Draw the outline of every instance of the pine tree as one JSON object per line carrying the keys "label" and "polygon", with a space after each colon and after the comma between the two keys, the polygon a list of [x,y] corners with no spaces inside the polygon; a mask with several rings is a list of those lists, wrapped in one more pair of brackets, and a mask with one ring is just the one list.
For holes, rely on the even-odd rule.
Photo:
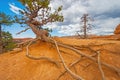
{"label": "pine tree", "polygon": [[3,52],[5,52],[13,49],[13,47],[14,49],[16,45],[14,41],[13,40],[12,34],[8,32],[2,31],[2,42],[3,46],[2,44],[3,48]]}
{"label": "pine tree", "polygon": [[29,29],[33,29],[32,30],[36,35],[37,38],[41,38],[41,40],[46,41],[48,36],[48,30],[43,29],[42,27],[48,23],[57,22],[57,21],[61,22],[63,21],[63,17],[61,13],[60,15],[60,11],[62,10],[62,6],[60,6],[53,12],[51,11],[51,7],[49,5],[51,0],[17,0],[19,1],[23,4],[24,8],[25,9],[20,10],[21,15],[22,13],[21,17],[19,14],[19,17],[15,17],[16,19],[15,21],[19,23],[20,24],[26,26],[24,25],[28,26],[25,30],[21,31],[21,32],[25,31]]}
{"label": "pine tree", "polygon": [[3,47],[2,38],[2,26],[5,26],[3,25],[8,26],[10,25],[14,22],[12,21],[10,16],[5,14],[6,13],[0,12],[0,53],[4,52],[3,51]]}

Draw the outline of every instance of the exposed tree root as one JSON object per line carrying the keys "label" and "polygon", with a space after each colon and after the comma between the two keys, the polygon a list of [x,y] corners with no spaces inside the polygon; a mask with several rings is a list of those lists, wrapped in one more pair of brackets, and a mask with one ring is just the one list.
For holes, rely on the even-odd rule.
{"label": "exposed tree root", "polygon": [[[105,51],[115,54],[120,54],[117,52],[105,49],[102,49],[94,50],[88,45],[84,46],[74,46],[72,47],[78,50],[87,49],[94,53],[96,53],[98,51]],[[95,46],[97,46],[96,44]]]}
{"label": "exposed tree root", "polygon": [[[97,62],[95,63],[99,62],[94,58],[76,49],[67,45],[61,44],[62,43],[57,43],[59,47],[60,46],[74,51],[79,55],[84,56],[91,60]],[[117,72],[118,73],[120,73],[120,69],[110,65],[104,62],[101,62],[101,64]],[[50,42],[53,44],[54,44],[54,42]]]}
{"label": "exposed tree root", "polygon": [[[57,80],[58,80],[67,72],[73,77],[78,80],[83,80],[83,78],[82,78],[78,75],[74,73],[69,69],[70,68],[72,67],[79,62],[80,62],[81,58],[72,63],[69,67],[69,68],[67,66],[65,63],[63,58],[60,52],[65,52],[61,50],[60,51],[58,46],[68,49],[69,49],[75,52],[79,55],[83,57],[87,57],[86,58],[91,60],[97,63],[98,63],[99,68],[102,76],[102,80],[105,80],[105,76],[101,66],[103,65],[114,71],[118,73],[120,73],[120,69],[108,64],[104,62],[101,62],[100,60],[100,56],[99,58],[100,54],[98,53],[97,53],[98,52],[94,50],[90,47],[89,47],[89,45],[85,46],[75,46],[74,44],[74,46],[66,44],[65,44],[58,42],[55,40],[51,38],[49,39],[51,40],[46,41],[46,42],[54,44],[57,49],[58,54],[65,69],[65,71],[59,76],[58,76]],[[26,48],[27,52],[26,51],[26,56],[31,59],[37,60],[44,59],[53,63],[57,65],[58,66],[59,66],[57,61],[54,60],[50,58],[42,56],[40,57],[36,57],[29,54],[29,46],[33,43],[31,42],[35,41],[39,39],[34,39],[30,41],[29,42],[29,43]],[[86,48],[90,50],[92,52],[96,54],[90,55],[88,55],[78,49],[80,48]],[[107,44],[94,45],[93,46],[98,46],[102,45],[113,44],[111,43],[105,43]],[[97,56],[95,55],[98,54],[98,59],[93,58],[93,56]],[[90,45],[91,47],[92,45]]]}
{"label": "exposed tree root", "polygon": [[52,39],[55,43],[57,50],[57,51],[62,62],[64,67],[69,74],[77,80],[85,80],[83,78],[78,75],[74,73],[69,69],[65,63],[63,58],[60,52],[56,41]]}
{"label": "exposed tree root", "polygon": [[37,57],[33,56],[29,54],[29,46],[30,46],[32,42],[37,40],[38,39],[33,39],[33,40],[32,39],[26,47],[26,56],[31,59],[38,60],[39,60],[43,59],[53,63],[57,65],[58,68],[59,66],[58,62],[48,57],[43,56]]}
{"label": "exposed tree root", "polygon": [[[64,44],[65,45],[72,47],[84,48],[89,47],[98,46],[96,47],[100,46],[109,45],[111,44],[112,45],[116,43],[108,43],[96,44],[91,43],[87,45],[74,45]],[[61,44],[63,44],[63,43],[58,42]]]}
{"label": "exposed tree root", "polygon": [[22,49],[25,45],[27,45],[32,41],[36,41],[38,39],[30,39],[32,40],[28,40],[17,44],[17,48],[18,47]]}
{"label": "exposed tree root", "polygon": [[105,44],[98,44],[96,45],[94,44],[82,45],[77,46],[79,45],[67,45],[74,48],[78,50],[82,50],[83,48],[87,49],[86,48],[90,50],[91,52],[96,53],[98,51],[107,51],[111,53],[117,53],[106,49],[101,49],[97,50],[97,51],[92,49],[91,47],[98,46],[110,45],[111,44],[111,45],[116,43],[103,43]]}
{"label": "exposed tree root", "polygon": [[43,56],[39,57],[37,57],[30,55],[25,55],[29,58],[35,60],[43,60],[41,59],[46,60],[53,63],[57,65],[58,68],[59,66],[58,62],[48,57]]}
{"label": "exposed tree root", "polygon": [[100,54],[101,54],[98,50],[98,66],[102,76],[102,80],[106,80],[105,77],[104,72],[103,72],[100,59]]}
{"label": "exposed tree root", "polygon": [[[83,60],[86,58],[84,56],[84,59],[83,58],[83,56],[80,57],[82,58],[80,58],[72,63],[73,64],[70,64],[69,68],[73,67],[74,66],[78,63]],[[59,80],[67,71],[66,69],[62,74],[58,76],[57,80]],[[93,56],[95,55],[91,55],[91,57]]]}
{"label": "exposed tree root", "polygon": [[[81,59],[80,57],[79,59],[75,61],[71,64],[69,68],[70,68],[82,60]],[[59,80],[67,71],[66,69],[62,74],[58,76],[57,80]]]}

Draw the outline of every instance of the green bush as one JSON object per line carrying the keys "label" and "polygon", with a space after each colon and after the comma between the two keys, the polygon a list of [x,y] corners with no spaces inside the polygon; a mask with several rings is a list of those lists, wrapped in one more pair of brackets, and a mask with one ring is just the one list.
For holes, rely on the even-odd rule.
{"label": "green bush", "polygon": [[2,34],[2,41],[3,51],[5,52],[11,50],[16,47],[15,41],[14,43],[13,40],[12,35],[8,32],[3,31]]}

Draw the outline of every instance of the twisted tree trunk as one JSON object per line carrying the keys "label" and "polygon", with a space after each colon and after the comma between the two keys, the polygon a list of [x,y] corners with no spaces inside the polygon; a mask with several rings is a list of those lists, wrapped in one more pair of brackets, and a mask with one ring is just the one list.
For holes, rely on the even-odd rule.
{"label": "twisted tree trunk", "polygon": [[27,23],[33,32],[35,33],[37,39],[38,38],[39,38],[43,41],[47,41],[48,39],[48,35],[49,35],[48,31],[43,29],[39,29],[38,27],[33,24],[29,22]]}

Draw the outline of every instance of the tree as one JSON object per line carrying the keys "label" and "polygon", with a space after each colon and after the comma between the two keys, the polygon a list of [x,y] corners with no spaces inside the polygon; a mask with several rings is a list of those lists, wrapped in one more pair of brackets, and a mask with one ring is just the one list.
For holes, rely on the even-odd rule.
{"label": "tree", "polygon": [[[56,9],[55,12],[51,13],[51,8],[49,7],[50,1],[51,0],[19,0],[25,7],[25,9],[21,10],[20,11],[22,15],[18,17],[14,17],[17,19],[15,21],[23,25],[23,26],[27,25],[28,27],[24,30],[20,32],[23,32],[29,29],[33,29],[32,30],[36,35],[37,38],[41,37],[41,40],[46,41],[47,41],[47,36],[49,36],[45,34],[47,33],[45,32],[49,32],[47,31],[42,28],[42,26],[50,22],[63,21],[63,16],[58,13],[62,10],[62,7],[61,6]],[[59,56],[61,63],[62,61],[63,66],[65,69],[65,73],[68,72],[71,76],[77,80],[84,80],[83,78],[75,73],[70,69],[65,62],[63,56],[62,58],[61,52],[65,53],[63,52],[65,51],[60,50],[58,46],[68,49],[72,50],[73,51],[78,55],[80,55],[80,59],[79,60],[75,60],[75,62],[71,62],[72,65],[70,65],[71,67],[76,64],[80,62],[83,57],[85,57],[94,61],[97,62],[97,61],[94,57],[93,59],[93,55],[88,55],[79,49],[80,48],[86,48],[93,52],[97,53],[96,51],[92,50],[91,49],[88,44],[88,46],[81,45],[83,46],[73,45],[71,45],[60,42],[58,42],[54,39],[52,37],[51,41],[48,41],[49,42],[54,45],[56,45],[52,47],[56,47],[57,52]],[[26,55],[28,58],[36,60],[45,59],[57,65],[58,66],[59,66],[59,62],[55,61],[55,60],[48,57],[43,56],[37,57],[31,55],[33,54],[30,54],[29,47],[32,43],[33,42],[38,39],[34,39],[33,41],[32,39],[26,47]],[[112,67],[106,64],[102,63],[101,64],[110,68],[113,70],[114,67]],[[64,71],[58,78],[59,79],[63,74],[64,76]],[[115,71],[118,71],[118,69],[115,69]]]}
{"label": "tree", "polygon": [[87,33],[92,27],[92,25],[87,23],[89,22],[87,21],[92,20],[89,16],[88,14],[83,14],[83,16],[81,18],[81,22],[83,22],[83,27],[81,28],[81,32],[83,32],[84,39],[85,38],[87,38]]}
{"label": "tree", "polygon": [[13,49],[13,47],[14,49],[16,45],[14,41],[13,42],[13,38],[12,35],[8,32],[2,31],[2,42],[3,46],[2,44],[3,48],[3,52],[5,52]]}
{"label": "tree", "polygon": [[8,26],[12,24],[14,22],[12,21],[10,16],[5,14],[6,13],[0,12],[0,53],[4,52],[2,51],[3,49],[2,36],[2,27],[3,25]]}
{"label": "tree", "polygon": [[60,11],[62,10],[62,6],[59,6],[52,14],[51,9],[50,5],[49,7],[50,1],[50,0],[17,0],[22,3],[24,7],[24,9],[20,10],[21,16],[17,17],[15,17],[15,21],[23,26],[23,25],[25,26],[29,26],[24,30],[20,32],[23,32],[29,29],[33,29],[32,30],[36,35],[37,38],[39,38],[44,41],[47,41],[48,34],[48,30],[43,29],[42,27],[48,23],[57,22],[57,21],[61,22],[63,21],[63,17],[61,13],[60,15]]}

